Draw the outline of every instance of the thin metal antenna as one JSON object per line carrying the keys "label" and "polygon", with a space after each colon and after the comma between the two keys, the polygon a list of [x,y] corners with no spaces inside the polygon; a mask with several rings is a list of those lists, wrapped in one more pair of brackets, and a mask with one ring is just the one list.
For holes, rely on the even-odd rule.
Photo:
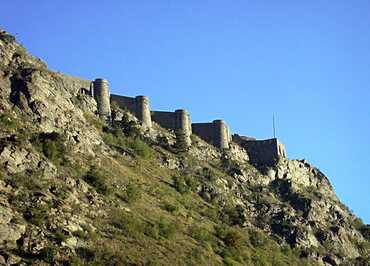
{"label": "thin metal antenna", "polygon": [[275,114],[273,114],[273,137],[276,138],[276,134],[275,119]]}

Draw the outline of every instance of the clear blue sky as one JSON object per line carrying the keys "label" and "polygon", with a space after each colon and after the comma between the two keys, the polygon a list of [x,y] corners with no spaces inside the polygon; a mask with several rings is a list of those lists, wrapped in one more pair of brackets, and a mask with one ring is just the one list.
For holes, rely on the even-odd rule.
{"label": "clear blue sky", "polygon": [[209,1],[190,0],[184,1],[117,1],[77,0],[73,1],[49,0],[12,0],[1,3],[0,23],[2,27],[16,35],[17,39],[32,53],[46,61],[52,69],[84,78],[104,77],[110,80],[112,92],[132,96],[142,94],[149,95],[153,109],[162,110],[189,109],[193,121],[199,122],[222,118],[228,122],[233,132],[263,138],[271,137],[271,122],[272,112],[277,114],[278,135],[285,144],[290,158],[305,158],[318,167],[328,176],[341,200],[366,222],[370,223],[370,37],[370,4],[369,0],[303,1],[263,1],[259,0]]}

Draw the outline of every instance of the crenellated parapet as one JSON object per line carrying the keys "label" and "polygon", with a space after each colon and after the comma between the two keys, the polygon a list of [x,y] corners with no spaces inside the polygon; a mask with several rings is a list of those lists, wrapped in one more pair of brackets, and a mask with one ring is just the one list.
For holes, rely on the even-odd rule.
{"label": "crenellated parapet", "polygon": [[190,137],[192,133],[190,115],[185,109],[179,109],[174,112],[156,111],[151,111],[152,120],[154,121],[164,128],[174,130],[176,137],[178,143],[183,143],[187,147],[191,147],[191,137]]}
{"label": "crenellated parapet", "polygon": [[214,120],[213,122],[207,123],[193,123],[192,125],[192,129],[193,133],[197,135],[204,140],[208,142],[221,149],[228,149],[231,141],[231,137],[230,130],[228,126],[224,120]]}
{"label": "crenellated parapet", "polygon": [[124,96],[112,94],[111,97],[111,101],[116,103],[120,108],[126,109],[135,115],[145,128],[150,130],[152,126],[152,122],[151,118],[150,109],[149,98],[145,96],[141,96],[131,97]]}

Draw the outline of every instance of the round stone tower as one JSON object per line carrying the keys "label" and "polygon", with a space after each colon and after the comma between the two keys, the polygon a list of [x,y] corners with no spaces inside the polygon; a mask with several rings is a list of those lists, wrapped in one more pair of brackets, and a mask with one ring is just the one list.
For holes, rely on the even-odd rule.
{"label": "round stone tower", "polygon": [[230,137],[230,133],[227,125],[224,120],[214,120],[213,122],[214,130],[214,134],[215,146],[216,146],[221,149],[228,149],[229,147]]}
{"label": "round stone tower", "polygon": [[179,110],[175,110],[175,132],[178,144],[179,143],[183,143],[186,147],[190,147],[191,145],[191,139],[190,137],[192,133],[191,128],[190,114],[185,110],[183,109],[177,109]]}
{"label": "round stone tower", "polygon": [[111,116],[110,99],[110,95],[108,81],[104,79],[99,78],[95,80],[93,84],[93,95],[97,102],[99,115],[101,117],[109,120]]}
{"label": "round stone tower", "polygon": [[145,96],[137,96],[135,97],[136,103],[136,109],[135,114],[136,112],[136,116],[142,123],[142,125],[148,129],[151,129],[152,125],[150,109],[149,100],[149,98]]}

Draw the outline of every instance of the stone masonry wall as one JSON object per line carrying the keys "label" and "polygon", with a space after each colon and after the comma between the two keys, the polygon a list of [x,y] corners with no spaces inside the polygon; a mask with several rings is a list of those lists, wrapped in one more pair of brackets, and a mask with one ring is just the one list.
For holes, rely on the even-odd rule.
{"label": "stone masonry wall", "polygon": [[242,136],[237,135],[233,135],[233,141],[237,143],[247,150],[251,163],[255,165],[274,165],[278,161],[280,157],[285,158],[286,156],[285,148],[283,144],[279,142],[276,138],[265,140],[250,140]]}
{"label": "stone masonry wall", "polygon": [[147,97],[143,96],[136,96],[135,98],[131,97],[124,96],[112,94],[111,97],[111,101],[117,103],[121,108],[125,108],[136,116],[142,124],[144,126],[148,129],[151,129],[152,123],[150,112],[149,100]]}
{"label": "stone masonry wall", "polygon": [[223,120],[214,120],[213,122],[209,123],[193,123],[192,125],[192,129],[193,133],[197,135],[203,139],[207,142],[217,147],[222,149],[226,149],[229,148],[229,144],[231,140],[230,134],[230,130],[227,125]]}
{"label": "stone masonry wall", "polygon": [[160,111],[151,111],[151,116],[153,121],[154,121],[164,128],[169,129],[175,129],[175,114],[174,112]]}
{"label": "stone masonry wall", "polygon": [[118,106],[131,112],[135,114],[136,110],[136,103],[135,98],[131,97],[123,96],[112,94],[111,95],[111,102],[114,102],[118,104]]}
{"label": "stone masonry wall", "polygon": [[192,133],[191,127],[190,116],[187,111],[182,109],[179,109],[174,112],[156,111],[151,111],[152,120],[156,122],[161,126],[167,129],[171,129],[175,131],[177,142],[181,142],[185,144],[188,148],[191,144],[191,139],[190,137]]}
{"label": "stone masonry wall", "polygon": [[213,139],[214,133],[213,123],[211,122],[209,123],[192,123],[192,129],[193,133],[197,135],[204,140],[209,143],[213,145],[215,145],[214,138]]}

